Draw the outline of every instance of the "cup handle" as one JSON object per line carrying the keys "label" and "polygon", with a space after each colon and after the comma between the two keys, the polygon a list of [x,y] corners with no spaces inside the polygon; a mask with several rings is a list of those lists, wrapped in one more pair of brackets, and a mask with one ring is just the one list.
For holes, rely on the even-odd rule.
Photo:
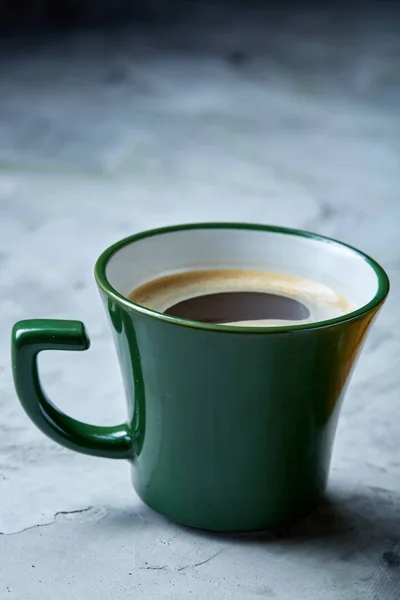
{"label": "cup handle", "polygon": [[37,364],[37,355],[44,350],[85,350],[89,348],[90,342],[82,321],[33,319],[21,321],[15,324],[12,331],[12,360],[14,383],[20,401],[27,414],[36,426],[46,435],[56,442],[70,449],[86,454],[102,457],[121,459],[132,458],[132,441],[128,424],[107,427],[95,426],[80,422],[61,412],[46,396],[41,386]]}

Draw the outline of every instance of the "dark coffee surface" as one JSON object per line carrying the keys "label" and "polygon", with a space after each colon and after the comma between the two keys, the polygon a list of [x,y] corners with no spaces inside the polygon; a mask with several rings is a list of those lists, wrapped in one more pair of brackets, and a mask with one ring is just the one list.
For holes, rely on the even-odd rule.
{"label": "dark coffee surface", "polygon": [[305,306],[295,299],[268,293],[248,291],[233,291],[208,294],[180,301],[164,311],[168,315],[186,319],[211,323],[228,323],[238,321],[250,321],[270,319],[301,320],[309,317],[310,312]]}
{"label": "dark coffee surface", "polygon": [[353,306],[333,289],[321,283],[288,274],[247,269],[208,269],[171,273],[148,281],[133,290],[128,296],[134,303],[167,315],[189,320],[212,324],[216,323],[250,327],[268,327],[304,323],[329,319],[351,311]]}

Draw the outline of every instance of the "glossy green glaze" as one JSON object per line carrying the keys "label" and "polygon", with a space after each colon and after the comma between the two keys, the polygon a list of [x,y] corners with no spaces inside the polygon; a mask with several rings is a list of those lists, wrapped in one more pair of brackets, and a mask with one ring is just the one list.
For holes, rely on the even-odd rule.
{"label": "glossy green glaze", "polygon": [[83,324],[78,321],[34,319],[19,322],[13,327],[12,336],[12,361],[15,386],[22,405],[28,415],[41,431],[55,441],[73,450],[97,456],[112,458],[130,458],[132,454],[132,444],[128,424],[115,427],[102,427],[85,424],[73,419],[59,411],[47,398],[41,387],[37,367],[37,356],[40,351],[47,350],[86,350],[89,346],[89,341]]}
{"label": "glossy green glaze", "polygon": [[124,240],[104,253],[97,263],[96,276],[103,302],[109,317],[121,367],[128,404],[128,425],[106,428],[82,424],[61,413],[44,397],[37,374],[36,355],[42,349],[83,350],[89,345],[82,323],[67,321],[23,321],[15,326],[13,332],[13,363],[16,389],[26,412],[38,427],[53,439],[70,448],[91,454],[131,460],[134,487],[144,502],[170,519],[189,526],[222,531],[243,531],[267,529],[294,519],[317,504],[326,486],[332,447],[340,407],[348,378],[367,330],[388,291],[387,277],[378,265],[379,289],[373,302],[345,317],[317,324],[271,328],[239,328],[182,321],[138,307],[114,290],[107,281],[105,270],[110,256],[128,240]]}
{"label": "glossy green glaze", "polygon": [[327,479],[332,446],[340,405],[348,375],[372,315],[342,325],[288,334],[260,335],[256,333],[224,333],[189,328],[158,321],[112,302],[104,294],[104,301],[110,311],[135,433],[134,438],[135,459],[132,465],[134,487],[140,496],[150,507],[183,524],[214,530],[245,530],[264,529],[295,518],[317,503],[324,490]]}

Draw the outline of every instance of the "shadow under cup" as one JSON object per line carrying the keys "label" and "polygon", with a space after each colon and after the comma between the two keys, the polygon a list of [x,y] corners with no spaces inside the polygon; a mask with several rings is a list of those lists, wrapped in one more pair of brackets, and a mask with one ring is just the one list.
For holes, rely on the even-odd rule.
{"label": "shadow under cup", "polygon": [[[134,487],[141,498],[152,508],[180,524],[218,531],[246,531],[272,528],[304,514],[318,502],[326,486],[335,429],[346,384],[370,323],[386,297],[389,286],[385,271],[374,261],[358,251],[330,239],[290,229],[244,224],[207,223],[164,228],[132,236],[107,249],[96,263],[95,276],[109,318],[119,358],[128,406],[128,423],[114,428],[98,428],[79,423],[77,427],[68,423],[68,436],[59,434],[67,425],[53,404],[49,421],[43,422],[43,415],[51,406],[21,383],[23,367],[14,374],[20,399],[32,420],[49,436],[75,450],[113,458],[126,458],[131,461]],[[127,296],[135,288],[158,277],[174,273],[205,269],[251,269],[275,272],[323,283],[345,297],[354,307],[354,311],[329,320],[270,327],[246,327],[191,321],[149,310],[130,301]],[[19,323],[14,328],[14,360],[19,364],[18,332],[24,329]],[[36,339],[31,322],[22,322],[32,343]],[[41,407],[40,416],[33,405]]]}

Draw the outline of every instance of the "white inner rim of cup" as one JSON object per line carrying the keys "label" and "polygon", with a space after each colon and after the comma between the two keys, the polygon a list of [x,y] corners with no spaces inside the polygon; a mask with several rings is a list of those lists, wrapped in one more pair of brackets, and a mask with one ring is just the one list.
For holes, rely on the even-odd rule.
{"label": "white inner rim of cup", "polygon": [[356,310],[369,303],[377,293],[379,284],[376,272],[363,256],[352,249],[338,243],[294,234],[262,230],[219,228],[201,228],[170,231],[132,241],[113,254],[106,266],[106,276],[111,286],[122,295],[126,296],[137,287],[158,277],[191,270],[214,269],[249,269],[269,271],[303,278],[327,285],[347,299]]}

